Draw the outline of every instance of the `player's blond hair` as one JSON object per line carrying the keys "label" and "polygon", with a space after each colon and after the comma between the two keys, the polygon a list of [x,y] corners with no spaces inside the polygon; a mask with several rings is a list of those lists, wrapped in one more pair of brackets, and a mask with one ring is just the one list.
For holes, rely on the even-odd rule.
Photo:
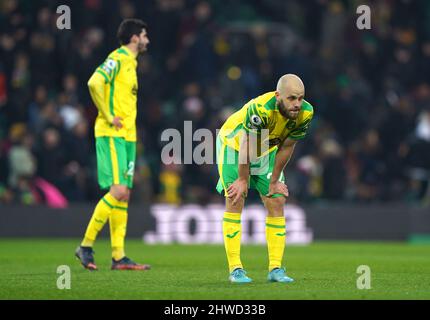
{"label": "player's blond hair", "polygon": [[283,93],[288,86],[298,86],[303,88],[304,91],[304,85],[301,79],[297,75],[293,74],[286,74],[282,76],[278,81],[276,90],[281,93]]}

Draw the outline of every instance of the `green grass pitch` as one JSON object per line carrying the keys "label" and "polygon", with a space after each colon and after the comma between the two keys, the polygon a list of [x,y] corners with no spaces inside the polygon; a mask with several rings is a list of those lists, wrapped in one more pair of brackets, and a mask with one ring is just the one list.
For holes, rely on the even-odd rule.
{"label": "green grass pitch", "polygon": [[[137,261],[152,264],[152,270],[144,272],[110,270],[110,249],[108,241],[100,239],[95,245],[96,261],[100,270],[94,273],[83,269],[74,257],[74,250],[78,243],[77,239],[53,239],[49,240],[23,239],[1,239],[0,244],[0,299],[155,299],[159,300],[176,299],[358,299],[430,299],[430,245],[409,245],[405,243],[375,242],[317,242],[308,246],[286,246],[284,260],[289,275],[296,280],[292,284],[267,283],[267,252],[265,246],[242,246],[242,260],[249,276],[255,281],[247,285],[229,284],[226,260],[223,246],[215,245],[146,245],[138,240],[128,240],[126,244],[128,256]],[[371,290],[360,290],[356,288],[357,267],[361,265],[368,265],[371,270]],[[57,290],[57,269],[58,265],[68,265],[71,269],[71,290]]]}

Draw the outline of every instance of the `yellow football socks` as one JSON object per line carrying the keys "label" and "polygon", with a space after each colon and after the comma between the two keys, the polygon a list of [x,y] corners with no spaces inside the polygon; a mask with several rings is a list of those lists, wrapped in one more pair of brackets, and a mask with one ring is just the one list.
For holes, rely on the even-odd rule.
{"label": "yellow football socks", "polygon": [[90,221],[87,228],[84,238],[80,246],[92,247],[95,241],[98,234],[101,230],[109,218],[111,214],[112,209],[117,205],[117,200],[108,192],[98,203],[95,208],[94,212]]}
{"label": "yellow football socks", "polygon": [[241,213],[233,213],[225,212],[223,218],[223,229],[224,243],[228,261],[229,267],[230,272],[237,268],[242,268],[242,264],[240,259],[241,233]]}
{"label": "yellow football socks", "polygon": [[128,203],[126,202],[118,201],[116,206],[112,210],[110,217],[110,229],[111,237],[112,253],[112,257],[117,261],[121,259],[125,256],[124,248],[124,244],[127,226],[128,214],[127,212],[128,208]]}
{"label": "yellow football socks", "polygon": [[280,268],[282,263],[283,254],[285,246],[286,231],[285,226],[285,217],[266,217],[266,237],[268,249],[269,261],[269,272],[274,268]]}

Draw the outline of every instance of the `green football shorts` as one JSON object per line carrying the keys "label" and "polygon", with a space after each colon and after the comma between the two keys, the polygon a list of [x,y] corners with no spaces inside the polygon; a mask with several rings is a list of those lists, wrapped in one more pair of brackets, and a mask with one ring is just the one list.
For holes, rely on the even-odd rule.
{"label": "green football shorts", "polygon": [[[238,178],[238,174],[239,152],[232,148],[226,145],[217,137],[216,147],[217,151],[217,165],[220,178],[219,179],[216,188],[221,195],[224,189],[224,195],[228,196],[226,191],[231,184]],[[258,194],[265,196],[269,191],[269,185],[274,166],[277,149],[273,149],[269,154],[259,158],[258,162],[251,163],[250,168],[250,175],[248,184],[248,188],[255,189],[260,193]],[[284,174],[282,172],[279,181],[285,182]],[[284,196],[281,194],[274,194],[273,198]]]}
{"label": "green football shorts", "polygon": [[97,162],[98,182],[101,189],[108,189],[113,185],[124,185],[131,189],[133,185],[133,178],[135,165],[136,151],[136,142],[127,141],[123,138],[119,137],[96,137],[96,148]]}

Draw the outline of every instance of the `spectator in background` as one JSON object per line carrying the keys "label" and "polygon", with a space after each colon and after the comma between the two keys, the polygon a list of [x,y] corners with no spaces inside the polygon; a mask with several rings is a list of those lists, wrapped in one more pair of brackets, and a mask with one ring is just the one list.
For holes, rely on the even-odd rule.
{"label": "spectator in background", "polygon": [[1,140],[6,136],[7,128],[6,121],[5,107],[8,101],[7,89],[6,86],[7,86],[6,81],[7,81],[5,72],[4,71],[2,63],[0,61],[0,146],[1,144]]}
{"label": "spectator in background", "polygon": [[370,130],[365,133],[363,138],[359,140],[360,146],[356,155],[358,159],[359,166],[358,171],[359,182],[357,188],[357,200],[374,201],[383,197],[384,178],[386,167],[384,161],[378,133],[374,130]]}
{"label": "spectator in background", "polygon": [[59,131],[54,127],[48,127],[42,131],[41,138],[41,145],[38,147],[36,152],[39,165],[38,168],[38,176],[57,186],[64,191],[64,171],[67,159],[66,158],[66,150]]}
{"label": "spectator in background", "polygon": [[159,177],[160,183],[160,191],[158,201],[165,203],[177,205],[181,204],[182,200],[181,197],[182,179],[181,174],[182,166],[173,164],[168,165],[162,165],[161,172]]}
{"label": "spectator in background", "polygon": [[430,110],[422,110],[419,116],[416,127],[413,133],[409,138],[407,142],[400,147],[399,152],[405,159],[410,186],[409,196],[410,200],[421,200],[430,201]]}
{"label": "spectator in background", "polygon": [[46,87],[42,85],[38,85],[35,89],[34,94],[32,101],[28,107],[28,123],[30,128],[34,130],[38,129],[37,128],[37,125],[40,121],[41,111],[43,107],[48,101],[48,94],[47,89]]}
{"label": "spectator in background", "polygon": [[10,87],[10,101],[14,108],[9,109],[9,114],[11,114],[11,117],[20,121],[25,121],[27,112],[26,108],[31,95],[30,82],[29,57],[24,53],[19,53],[16,58],[13,71],[12,71]]}
{"label": "spectator in background", "polygon": [[32,178],[36,171],[36,162],[32,152],[34,140],[33,136],[26,132],[26,128],[24,124],[16,124],[11,128],[10,139],[12,145],[8,154],[9,179],[9,184],[12,188],[16,188],[18,185],[19,178]]}
{"label": "spectator in background", "polygon": [[44,129],[50,126],[58,128],[62,128],[63,124],[61,116],[59,112],[58,113],[58,108],[55,102],[49,99],[42,107],[37,119],[34,124],[34,128],[36,133],[40,134]]}
{"label": "spectator in background", "polygon": [[35,29],[32,32],[30,36],[30,45],[29,52],[32,58],[31,61],[31,67],[32,81],[33,85],[37,85],[41,84],[49,87],[58,80],[55,68],[51,66],[59,60],[55,53],[56,45],[55,34],[56,26],[52,11],[49,7],[42,7],[37,13],[37,20]]}
{"label": "spectator in background", "polygon": [[346,170],[343,159],[344,159],[344,152],[340,144],[335,139],[328,139],[322,144],[320,152],[322,171],[322,198],[329,200],[341,200],[345,198],[346,180]]}
{"label": "spectator in background", "polygon": [[8,155],[8,162],[9,174],[8,181],[12,191],[13,196],[10,200],[14,202],[29,205],[37,203],[37,197],[32,193],[31,186],[34,175],[36,171],[36,160],[32,153],[33,143],[34,143],[33,136],[27,132],[26,126],[23,124],[16,124],[11,128],[10,137],[11,146]]}

